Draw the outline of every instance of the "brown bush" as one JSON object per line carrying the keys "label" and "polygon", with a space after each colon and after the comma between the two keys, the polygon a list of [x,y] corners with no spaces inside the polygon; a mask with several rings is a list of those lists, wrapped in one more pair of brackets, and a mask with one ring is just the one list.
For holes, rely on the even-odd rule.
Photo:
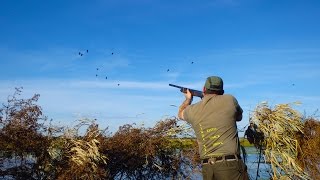
{"label": "brown bush", "polygon": [[181,177],[186,178],[193,172],[189,170],[196,169],[197,162],[192,160],[194,160],[193,156],[198,155],[195,150],[194,143],[185,146],[184,141],[182,140],[174,139],[174,137],[166,135],[169,130],[177,127],[177,119],[174,118],[161,121],[153,128],[136,128],[131,125],[127,125],[121,126],[117,132],[111,137],[106,140],[102,146],[103,152],[109,157],[108,166],[110,178],[120,178],[149,179],[162,179],[166,177],[170,177],[174,178]]}
{"label": "brown bush", "polygon": [[309,118],[304,122],[303,135],[300,134],[299,139],[301,151],[299,154],[298,158],[299,162],[301,165],[310,175],[312,179],[320,179],[320,166],[319,168],[320,160],[320,148],[319,150],[320,144],[320,121],[314,118]]}
{"label": "brown bush", "polygon": [[11,175],[17,178],[22,177],[31,178],[37,174],[37,170],[39,167],[39,163],[30,163],[30,161],[36,162],[38,158],[41,159],[49,143],[48,139],[41,134],[47,130],[44,127],[44,123],[47,118],[43,116],[41,107],[35,104],[38,100],[40,95],[38,93],[29,99],[18,99],[22,88],[16,88],[16,91],[13,96],[9,96],[6,104],[2,104],[3,106],[0,110],[0,147],[2,156],[2,160],[15,158],[18,159],[16,165],[0,172],[2,176],[3,174]]}
{"label": "brown bush", "polygon": [[[112,135],[105,130],[100,130],[94,120],[85,119],[73,128],[55,127],[50,123],[46,124],[47,118],[43,116],[41,107],[35,104],[39,98],[38,93],[29,99],[19,99],[22,88],[17,88],[13,96],[9,97],[7,102],[0,110],[0,164],[3,165],[0,169],[0,176],[6,178],[11,177],[17,179],[112,179],[116,178],[135,179],[162,179],[170,177],[174,179],[179,178],[188,178],[195,171],[199,170],[199,161],[195,139],[183,139],[185,131],[183,126],[177,126],[177,118],[171,118],[159,121],[154,128],[135,127],[132,125],[122,125],[117,132]],[[83,126],[88,126],[85,134],[81,136],[78,129]],[[3,164],[9,161],[16,162],[5,168]]]}

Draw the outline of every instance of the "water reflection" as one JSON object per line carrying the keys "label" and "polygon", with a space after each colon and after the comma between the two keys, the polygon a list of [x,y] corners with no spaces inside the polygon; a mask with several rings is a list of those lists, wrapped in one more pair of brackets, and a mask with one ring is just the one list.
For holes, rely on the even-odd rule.
{"label": "water reflection", "polygon": [[[261,155],[260,164],[258,163],[259,161],[259,150],[258,150],[254,147],[246,147],[247,155],[246,163],[248,170],[249,175],[251,180],[260,179],[258,180],[266,179],[270,179],[270,164],[267,164],[265,163],[263,155]],[[258,165],[259,165],[259,169],[258,170]]]}

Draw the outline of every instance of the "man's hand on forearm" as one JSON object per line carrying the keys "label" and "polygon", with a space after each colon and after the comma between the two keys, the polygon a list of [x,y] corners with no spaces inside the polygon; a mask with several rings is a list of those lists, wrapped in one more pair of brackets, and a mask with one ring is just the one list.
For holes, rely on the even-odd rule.
{"label": "man's hand on forearm", "polygon": [[184,120],[183,112],[185,108],[191,104],[192,100],[192,98],[190,99],[185,99],[182,104],[181,104],[179,108],[179,112],[178,115],[179,119],[183,119]]}
{"label": "man's hand on forearm", "polygon": [[191,104],[193,99],[193,97],[189,90],[187,90],[187,93],[185,95],[186,98],[180,106],[179,109],[178,115],[179,119],[183,119],[184,120],[183,112],[185,108]]}

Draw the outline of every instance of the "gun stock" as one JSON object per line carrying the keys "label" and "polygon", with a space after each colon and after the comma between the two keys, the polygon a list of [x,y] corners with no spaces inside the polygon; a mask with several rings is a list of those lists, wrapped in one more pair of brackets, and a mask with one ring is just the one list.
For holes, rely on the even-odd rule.
{"label": "gun stock", "polygon": [[202,91],[192,89],[180,86],[172,84],[170,84],[168,85],[176,88],[179,88],[181,92],[186,93],[187,91],[187,89],[190,89],[189,90],[193,96],[197,96],[198,97],[203,98],[203,94]]}

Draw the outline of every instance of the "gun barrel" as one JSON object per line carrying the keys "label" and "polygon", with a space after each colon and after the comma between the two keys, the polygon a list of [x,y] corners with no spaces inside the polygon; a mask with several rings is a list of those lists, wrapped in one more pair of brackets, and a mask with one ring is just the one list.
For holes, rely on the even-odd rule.
{"label": "gun barrel", "polygon": [[192,89],[180,86],[175,85],[173,84],[169,84],[169,86],[176,87],[176,88],[180,88],[180,91],[184,93],[186,93],[187,89],[189,89],[189,91],[193,94],[191,95],[196,96],[202,98],[203,96],[202,92],[197,90]]}
{"label": "gun barrel", "polygon": [[183,88],[183,87],[172,84],[170,84],[168,85],[174,87],[179,88]]}

